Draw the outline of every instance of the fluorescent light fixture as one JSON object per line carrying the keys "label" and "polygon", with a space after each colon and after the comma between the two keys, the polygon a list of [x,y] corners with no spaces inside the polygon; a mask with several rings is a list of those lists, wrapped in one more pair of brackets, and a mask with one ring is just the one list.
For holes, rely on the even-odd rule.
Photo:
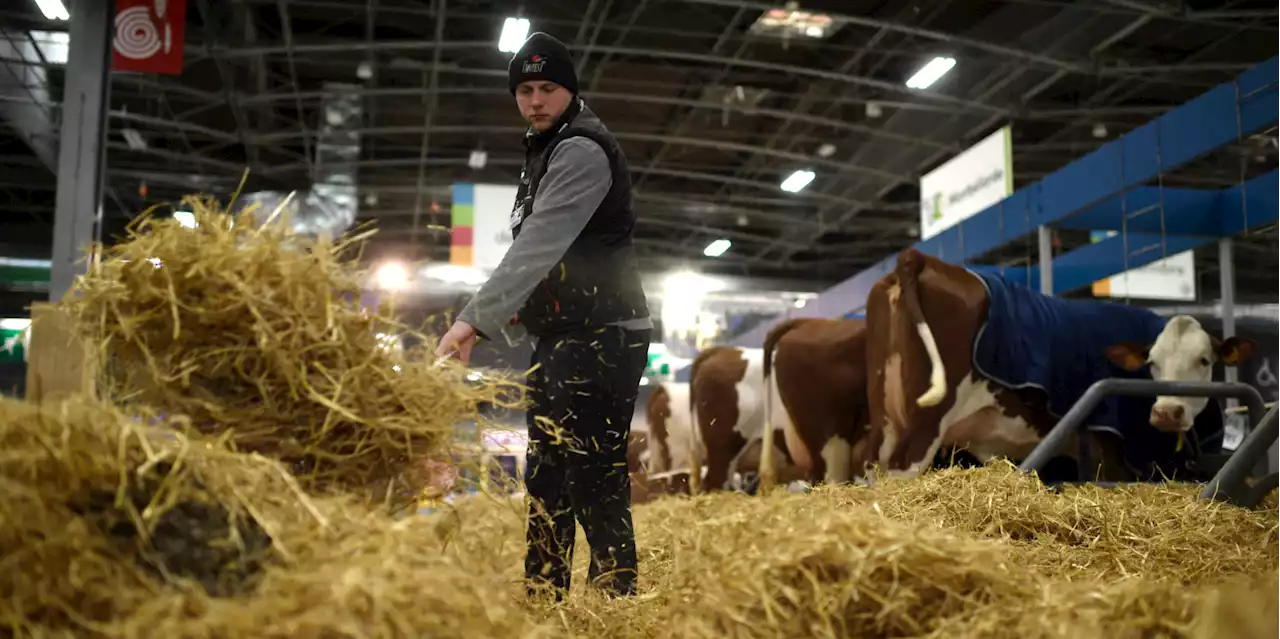
{"label": "fluorescent light fixture", "polygon": [[187,211],[175,211],[173,214],[173,219],[177,221],[182,227],[193,229],[197,227],[197,223],[193,212]]}
{"label": "fluorescent light fixture", "polygon": [[799,192],[815,179],[816,175],[812,170],[797,170],[782,182],[780,186],[782,190],[793,193]]}
{"label": "fluorescent light fixture", "polygon": [[502,31],[500,36],[498,48],[500,52],[509,53],[513,54],[519,51],[520,47],[527,38],[531,24],[527,18],[519,18],[507,17],[504,22]]}
{"label": "fluorescent light fixture", "polygon": [[68,12],[61,0],[35,0],[35,3],[47,19],[52,20],[68,20],[70,17]]}
{"label": "fluorescent light fixture", "polygon": [[713,241],[704,248],[704,256],[711,257],[718,257],[722,255],[730,248],[731,244],[730,240],[722,238]]}
{"label": "fluorescent light fixture", "polygon": [[131,128],[123,128],[121,133],[130,149],[140,151],[145,150],[149,147],[142,135],[138,130]]}
{"label": "fluorescent light fixture", "polygon": [[29,34],[31,39],[35,44],[39,52],[50,65],[65,65],[68,59],[69,49],[69,33],[64,31],[30,30]]}
{"label": "fluorescent light fixture", "polygon": [[948,57],[936,57],[928,63],[907,80],[906,87],[914,89],[925,89],[932,85],[956,65],[956,59]]}

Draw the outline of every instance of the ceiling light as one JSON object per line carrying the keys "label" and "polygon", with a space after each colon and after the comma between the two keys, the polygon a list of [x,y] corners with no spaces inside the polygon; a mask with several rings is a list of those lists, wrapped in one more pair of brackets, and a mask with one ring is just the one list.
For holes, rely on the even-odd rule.
{"label": "ceiling light", "polygon": [[131,128],[123,128],[121,133],[130,149],[138,151],[142,151],[147,149],[148,145],[142,135],[138,130]]}
{"label": "ceiling light", "polygon": [[834,154],[836,147],[830,143],[823,143],[817,150],[817,155],[823,158],[827,158]]}
{"label": "ceiling light", "polygon": [[1095,138],[1105,138],[1108,132],[1106,126],[1101,123],[1096,123],[1093,128],[1092,133]]}
{"label": "ceiling light", "polygon": [[175,211],[172,217],[183,227],[193,229],[197,227],[197,224],[194,213],[189,211]]}
{"label": "ceiling light", "polygon": [[704,248],[704,256],[711,257],[718,257],[722,255],[730,248],[731,244],[730,240],[722,238],[713,241]]}
{"label": "ceiling light", "polygon": [[38,7],[47,19],[52,20],[68,20],[70,16],[61,0],[35,0]]}
{"label": "ceiling light", "polygon": [[530,27],[529,19],[509,17],[505,19],[499,41],[498,48],[500,52],[515,54],[521,46],[527,38]]}
{"label": "ceiling light", "polygon": [[936,57],[928,63],[907,80],[906,87],[916,89],[926,89],[948,72],[956,65],[956,59],[948,57]]}
{"label": "ceiling light", "polygon": [[392,262],[383,265],[379,268],[376,275],[378,284],[382,289],[394,291],[402,289],[408,283],[408,275],[404,266],[398,263]]}
{"label": "ceiling light", "polygon": [[782,190],[793,193],[799,192],[812,182],[817,175],[811,170],[797,170],[782,182],[780,186]]}
{"label": "ceiling light", "polygon": [[482,170],[487,164],[487,152],[481,149],[478,149],[471,151],[468,164],[473,170]]}
{"label": "ceiling light", "polygon": [[776,8],[766,11],[749,27],[748,32],[754,35],[768,35],[785,38],[802,35],[809,38],[821,39],[830,35],[838,25],[831,16],[821,13],[798,10],[797,4],[793,2],[782,8]]}
{"label": "ceiling light", "polygon": [[373,77],[373,69],[368,61],[362,61],[357,67],[356,74],[359,79],[368,80]]}

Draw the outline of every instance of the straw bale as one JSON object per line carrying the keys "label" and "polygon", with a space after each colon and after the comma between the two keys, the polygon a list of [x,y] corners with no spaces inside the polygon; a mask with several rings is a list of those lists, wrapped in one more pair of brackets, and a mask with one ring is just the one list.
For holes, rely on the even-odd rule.
{"label": "straw bale", "polygon": [[[1090,487],[1055,493],[1008,465],[996,463],[985,468],[931,473],[914,480],[882,480],[873,488],[847,487],[823,488],[801,496],[780,491],[756,498],[733,494],[663,498],[634,508],[641,567],[641,591],[638,597],[610,602],[585,586],[585,551],[577,554],[574,595],[566,603],[534,610],[533,616],[571,636],[588,637],[1010,637],[1215,637],[1273,637],[1279,561],[1274,508],[1253,512],[1227,505],[1197,501],[1194,487],[1136,486],[1109,490]],[[502,569],[506,580],[518,583],[523,552],[523,507],[520,502],[471,499],[444,516],[460,527],[450,551],[463,559]]]}
{"label": "straw bale", "polygon": [[[370,490],[380,498],[408,499],[424,479],[413,472],[424,456],[440,453],[459,420],[475,418],[483,400],[510,406],[523,402],[523,388],[502,378],[463,382],[464,368],[452,360],[439,365],[386,348],[378,335],[415,333],[395,320],[390,309],[360,307],[362,272],[349,257],[369,232],[358,233],[335,243],[293,234],[286,220],[270,216],[261,224],[252,206],[232,215],[212,198],[188,196],[182,201],[194,211],[197,228],[185,228],[175,220],[141,216],[121,242],[101,250],[101,257],[62,303],[87,341],[101,345],[105,396],[124,407],[147,407],[187,419],[196,430],[216,437],[226,434],[234,447],[285,461],[309,491]],[[433,340],[417,334],[428,348]]]}
{"label": "straw bale", "polygon": [[[1036,570],[1056,572],[1066,577],[1118,578],[1134,574],[1158,574],[1192,583],[1201,575],[1232,574],[1258,569],[1257,546],[1223,544],[1222,531],[1250,531],[1255,543],[1275,546],[1278,541],[1275,517],[1268,522],[1258,520],[1257,513],[1220,503],[1198,501],[1200,486],[1180,483],[1134,484],[1117,491],[1090,484],[1063,488],[1060,495],[1006,461],[996,461],[984,468],[928,473],[914,479],[877,478],[877,490],[836,490],[842,501],[873,505],[895,519],[931,522],[940,527],[965,531],[977,536],[1006,542],[1023,562],[1036,562]],[[1213,553],[1202,552],[1206,548],[1217,548]]]}
{"label": "straw bale", "polygon": [[501,591],[507,587],[493,566],[442,553],[451,536],[448,521],[413,518],[397,521],[352,496],[308,497],[284,467],[272,459],[227,451],[212,443],[194,443],[179,433],[160,431],[109,407],[81,400],[41,408],[0,399],[0,482],[0,547],[5,548],[4,570],[0,577],[0,624],[21,636],[181,637],[404,637],[542,636],[539,624]]}
{"label": "straw bale", "polygon": [[[6,562],[0,581],[0,622],[21,636],[170,637],[505,637],[638,638],[875,637],[984,638],[1275,637],[1279,555],[1274,507],[1254,512],[1193,499],[1194,491],[1173,486],[1046,491],[1008,465],[938,472],[913,480],[882,480],[873,487],[831,487],[796,496],[780,490],[756,497],[734,494],[667,497],[634,508],[642,584],[637,597],[609,601],[585,586],[586,552],[576,552],[575,593],[561,605],[521,602],[525,502],[482,495],[457,500],[434,515],[396,518],[353,495],[308,496],[282,464],[255,454],[236,453],[128,418],[117,409],[84,402],[38,408],[0,400],[0,482],[0,538]],[[178,539],[189,549],[187,577],[161,557],[154,567],[146,551]],[[162,527],[168,512],[190,503],[202,504],[200,525]],[[137,523],[131,545],[113,542],[111,526],[96,522],[105,514]],[[95,493],[127,495],[140,488],[152,499],[139,510],[129,499],[83,508]]]}

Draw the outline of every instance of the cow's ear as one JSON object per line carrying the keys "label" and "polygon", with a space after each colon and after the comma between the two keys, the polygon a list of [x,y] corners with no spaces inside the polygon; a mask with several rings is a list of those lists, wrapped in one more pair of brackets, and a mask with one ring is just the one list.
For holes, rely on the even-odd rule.
{"label": "cow's ear", "polygon": [[1251,358],[1253,354],[1256,344],[1253,340],[1246,337],[1231,337],[1216,345],[1217,353],[1219,357],[1225,365],[1234,366]]}
{"label": "cow's ear", "polygon": [[1147,350],[1145,346],[1130,342],[1108,346],[1105,353],[1112,363],[1128,371],[1137,371],[1145,365],[1147,357]]}

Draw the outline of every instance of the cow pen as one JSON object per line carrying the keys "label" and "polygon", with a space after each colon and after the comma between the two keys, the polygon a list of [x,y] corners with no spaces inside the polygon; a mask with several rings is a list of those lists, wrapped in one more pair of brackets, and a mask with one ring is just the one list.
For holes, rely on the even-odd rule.
{"label": "cow pen", "polygon": [[[1277,439],[1276,408],[1266,409],[1258,390],[1247,384],[1211,382],[1204,383],[1172,382],[1148,380],[1108,379],[1094,383],[1032,452],[1019,466],[1023,472],[1039,471],[1048,460],[1061,450],[1071,435],[1086,427],[1085,420],[1106,396],[1154,397],[1164,395],[1237,399],[1245,403],[1249,416],[1249,431],[1240,447],[1228,455],[1202,456],[1193,470],[1213,475],[1199,496],[1203,499],[1219,499],[1247,507],[1254,507],[1261,503],[1266,494],[1277,486],[1277,472],[1268,469],[1265,456]],[[1079,468],[1083,476],[1092,456],[1088,437],[1080,437]],[[1260,467],[1262,471],[1255,483],[1247,482],[1250,472]]]}

